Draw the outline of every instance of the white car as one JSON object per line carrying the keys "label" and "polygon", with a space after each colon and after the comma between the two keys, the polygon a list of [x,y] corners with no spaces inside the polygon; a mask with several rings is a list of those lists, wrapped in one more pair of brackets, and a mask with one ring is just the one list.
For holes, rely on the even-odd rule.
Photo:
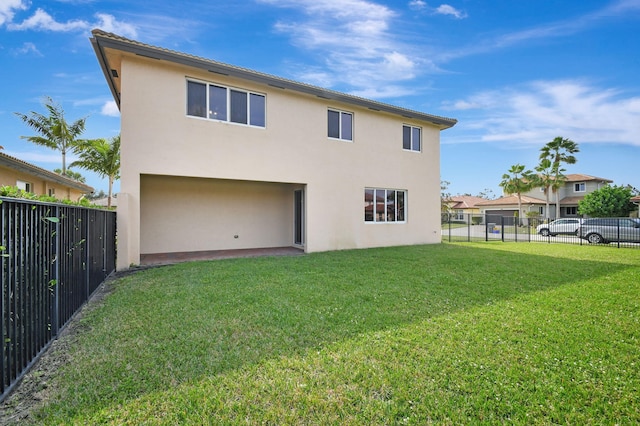
{"label": "white car", "polygon": [[577,218],[561,218],[563,219],[558,219],[547,224],[542,224],[536,227],[536,232],[543,236],[555,236],[559,234],[570,234],[575,235],[583,219]]}

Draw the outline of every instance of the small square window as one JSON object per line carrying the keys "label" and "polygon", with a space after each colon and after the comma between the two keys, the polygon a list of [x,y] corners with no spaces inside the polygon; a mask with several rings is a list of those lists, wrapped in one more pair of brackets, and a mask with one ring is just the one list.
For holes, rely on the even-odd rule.
{"label": "small square window", "polygon": [[338,139],[349,141],[353,141],[353,114],[346,112],[334,110],[328,110],[328,137]]}
{"label": "small square window", "polygon": [[582,183],[575,183],[574,186],[574,192],[585,192],[586,190],[586,186],[585,182],[580,182]]}
{"label": "small square window", "polygon": [[411,151],[420,152],[421,150],[421,128],[407,125],[403,125],[403,149]]}
{"label": "small square window", "polygon": [[19,180],[17,180],[16,185],[18,188],[26,192],[32,192],[32,184],[28,182]]}

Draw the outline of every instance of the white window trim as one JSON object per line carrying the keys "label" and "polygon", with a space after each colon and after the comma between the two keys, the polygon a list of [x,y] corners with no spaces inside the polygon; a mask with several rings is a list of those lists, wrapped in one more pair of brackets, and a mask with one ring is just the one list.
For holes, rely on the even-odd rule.
{"label": "white window trim", "polygon": [[[406,224],[408,216],[408,191],[401,189],[386,188],[374,187],[364,187],[364,194],[368,190],[373,190],[374,197],[373,202],[373,221],[367,221],[365,216],[364,224],[386,224],[390,225],[397,224]],[[376,221],[375,200],[375,193],[379,190],[385,190],[385,206],[386,204],[386,191],[396,191],[396,207],[397,205],[397,192],[401,192],[404,193],[404,219],[400,221],[399,220],[393,221]],[[397,217],[397,208],[396,210],[396,219]]]}
{"label": "white window trim", "polygon": [[[581,192],[586,192],[586,182],[575,182],[574,185],[574,192],[578,192],[583,193]],[[584,185],[584,189],[582,190],[576,190],[576,186],[578,186],[579,184],[580,186]]]}
{"label": "white window trim", "polygon": [[[339,131],[340,137],[338,138],[327,136],[330,140],[337,140],[345,142],[349,142],[353,143],[355,138],[354,113],[352,112],[338,109],[329,107],[327,110],[327,121],[328,119],[328,112],[331,111],[339,113]],[[351,139],[346,139],[342,138],[343,131],[342,130],[342,114],[347,114],[351,116]]]}
{"label": "white window trim", "polygon": [[412,125],[407,123],[403,123],[403,128],[408,126],[411,131],[410,130],[411,144],[412,148],[413,146],[413,129],[418,129],[420,133],[420,148],[419,150],[409,149],[405,149],[404,146],[404,139],[403,142],[403,151],[407,152],[420,153],[422,152],[423,142],[422,128],[418,126]]}
{"label": "white window trim", "polygon": [[[186,78],[185,97],[185,103],[188,103],[188,82],[192,82],[206,85],[206,117],[190,115],[185,111],[186,117],[193,119],[207,120],[208,121],[261,129],[266,129],[267,125],[267,97],[266,93],[262,93],[246,89],[193,78],[188,77]],[[226,90],[226,100],[227,116],[226,120],[215,119],[209,117],[210,109],[209,86],[215,86],[227,89]],[[231,121],[231,90],[247,93],[247,124]],[[250,98],[252,94],[265,97],[265,111],[264,116],[265,126],[258,126],[250,124],[251,119]]]}
{"label": "white window trim", "polygon": [[25,181],[21,180],[17,180],[16,183],[16,187],[26,192],[32,192],[33,184],[30,182]]}

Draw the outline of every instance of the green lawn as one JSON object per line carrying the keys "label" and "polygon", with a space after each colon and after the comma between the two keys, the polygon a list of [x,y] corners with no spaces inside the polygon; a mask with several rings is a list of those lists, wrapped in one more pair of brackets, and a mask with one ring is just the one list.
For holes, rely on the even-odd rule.
{"label": "green lawn", "polygon": [[320,253],[297,257],[240,259],[183,264],[147,270],[116,280],[114,292],[81,320],[83,331],[72,346],[70,359],[50,385],[56,392],[46,407],[36,414],[42,424],[423,424],[640,424],[640,251],[569,245],[497,243],[465,243]]}

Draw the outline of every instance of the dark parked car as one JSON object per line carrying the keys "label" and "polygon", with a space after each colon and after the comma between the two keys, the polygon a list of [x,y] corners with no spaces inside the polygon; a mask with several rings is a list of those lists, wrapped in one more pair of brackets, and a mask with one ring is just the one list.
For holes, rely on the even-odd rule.
{"label": "dark parked car", "polygon": [[577,234],[580,238],[584,239],[593,244],[616,242],[631,242],[640,243],[640,220],[631,218],[593,218],[591,219],[585,219],[582,224],[578,229]]}

